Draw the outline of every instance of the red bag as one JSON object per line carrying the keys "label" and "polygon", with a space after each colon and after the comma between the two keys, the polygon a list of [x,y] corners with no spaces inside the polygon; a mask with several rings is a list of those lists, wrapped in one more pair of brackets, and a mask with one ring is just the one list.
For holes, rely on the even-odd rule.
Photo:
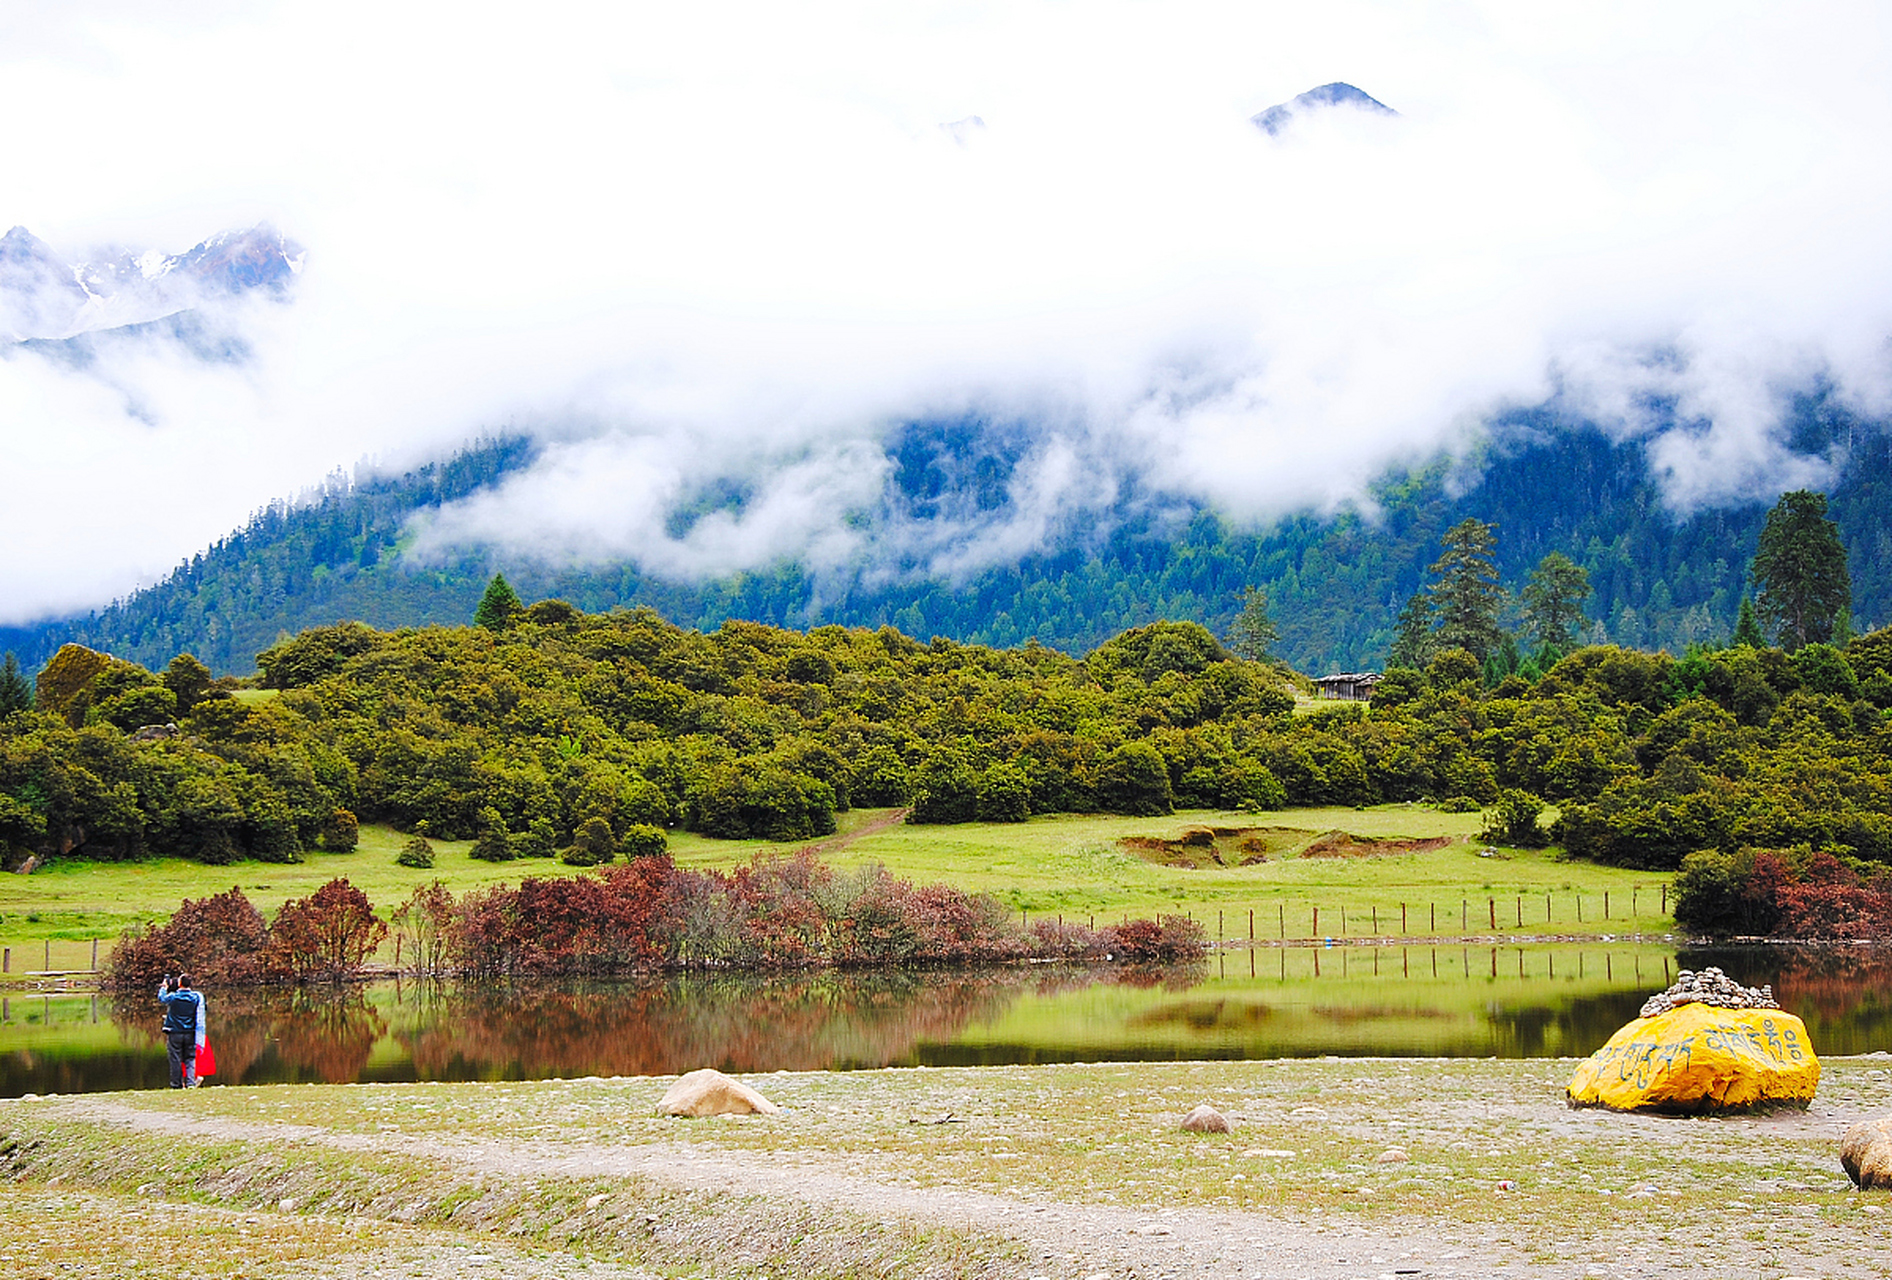
{"label": "red bag", "polygon": [[196,1051],[195,1073],[201,1079],[215,1074],[217,1069],[215,1056],[210,1044],[207,1039]]}

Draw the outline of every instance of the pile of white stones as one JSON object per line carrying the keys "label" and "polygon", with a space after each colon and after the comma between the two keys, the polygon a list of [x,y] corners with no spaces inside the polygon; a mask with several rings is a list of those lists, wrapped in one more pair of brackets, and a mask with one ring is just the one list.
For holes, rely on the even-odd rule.
{"label": "pile of white stones", "polygon": [[1779,1009],[1769,984],[1757,989],[1746,987],[1729,978],[1717,967],[1708,967],[1698,974],[1689,970],[1681,970],[1676,981],[1668,990],[1651,996],[1641,1008],[1640,1017],[1647,1018],[1666,1013],[1687,1004],[1696,1003],[1725,1008]]}

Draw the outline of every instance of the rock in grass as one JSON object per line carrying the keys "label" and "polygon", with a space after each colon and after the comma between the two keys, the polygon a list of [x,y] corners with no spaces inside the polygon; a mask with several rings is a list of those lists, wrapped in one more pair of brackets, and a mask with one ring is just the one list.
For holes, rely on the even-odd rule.
{"label": "rock in grass", "polygon": [[1204,1102],[1195,1108],[1182,1120],[1181,1129],[1192,1132],[1229,1134],[1233,1132],[1233,1126],[1226,1116],[1208,1104]]}
{"label": "rock in grass", "polygon": [[1843,1169],[1859,1189],[1892,1189],[1892,1114],[1873,1120],[1863,1121],[1852,1126],[1841,1141],[1840,1158]]}
{"label": "rock in grass", "polygon": [[719,1115],[778,1114],[780,1109],[757,1091],[713,1069],[701,1069],[682,1076],[666,1092],[659,1106],[660,1114],[699,1118]]}
{"label": "rock in grass", "polygon": [[1391,1147],[1380,1154],[1376,1159],[1376,1163],[1385,1164],[1403,1163],[1410,1160],[1409,1154],[1405,1149],[1398,1147]]}

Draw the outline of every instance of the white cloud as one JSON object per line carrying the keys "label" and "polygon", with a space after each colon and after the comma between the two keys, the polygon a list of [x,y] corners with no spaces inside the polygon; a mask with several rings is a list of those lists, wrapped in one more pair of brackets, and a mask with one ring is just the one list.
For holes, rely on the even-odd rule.
{"label": "white cloud", "polygon": [[[537,556],[634,555],[660,574],[706,574],[795,554],[826,564],[882,555],[958,571],[1019,554],[1131,475],[1252,517],[1344,501],[1385,462],[1456,441],[1494,409],[1558,397],[1625,433],[1649,432],[1648,396],[1670,397],[1693,423],[1653,447],[1676,503],[1707,503],[1821,478],[1784,458],[1775,436],[1784,391],[1822,376],[1866,412],[1892,406],[1892,262],[1880,247],[1889,207],[1887,35],[1880,6],[1242,4],[1050,3],[994,4],[443,7],[226,5],[180,16],[144,5],[0,14],[0,111],[11,121],[4,220],[75,252],[102,241],[178,251],[211,232],[268,219],[310,250],[292,306],[257,305],[241,317],[257,357],[241,369],[197,365],[163,348],[82,376],[22,353],[0,361],[0,435],[15,483],[0,517],[0,615],[13,619],[92,603],[158,575],[262,504],[365,456],[399,464],[508,423],[536,427],[549,441],[534,473],[442,516],[428,537],[499,539]],[[899,422],[967,407],[1041,423],[1002,519],[959,509],[928,525],[887,506],[885,440]],[[1350,81],[1401,112],[1395,120],[1345,110],[1304,119],[1272,141],[1246,122],[1255,111],[1334,78]],[[670,536],[669,508],[714,480],[742,486],[746,503]]]}

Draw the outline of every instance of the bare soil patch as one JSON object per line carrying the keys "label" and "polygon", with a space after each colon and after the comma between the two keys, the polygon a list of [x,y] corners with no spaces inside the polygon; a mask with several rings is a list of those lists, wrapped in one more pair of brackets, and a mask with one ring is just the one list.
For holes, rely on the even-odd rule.
{"label": "bare soil patch", "polygon": [[1335,830],[1322,834],[1301,851],[1300,857],[1309,858],[1344,858],[1369,857],[1424,852],[1443,848],[1452,842],[1450,837],[1438,837],[1411,839],[1389,838],[1383,839],[1363,838],[1341,830]]}
{"label": "bare soil patch", "polygon": [[1309,840],[1315,833],[1306,829],[1269,826],[1198,826],[1185,829],[1178,837],[1171,839],[1147,836],[1124,837],[1119,843],[1122,848],[1145,861],[1172,868],[1191,869],[1253,865],[1286,855]]}

